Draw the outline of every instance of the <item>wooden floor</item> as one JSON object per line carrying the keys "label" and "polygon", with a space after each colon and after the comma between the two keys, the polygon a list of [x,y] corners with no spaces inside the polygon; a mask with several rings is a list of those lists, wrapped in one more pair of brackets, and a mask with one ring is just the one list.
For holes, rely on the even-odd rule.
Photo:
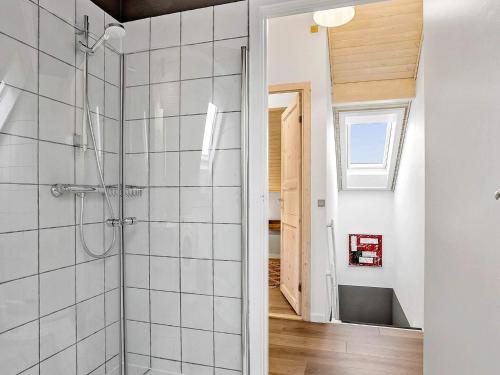
{"label": "wooden floor", "polygon": [[421,375],[423,371],[423,337],[421,332],[379,327],[343,324],[319,324],[279,319],[269,319],[269,375],[410,375]]}
{"label": "wooden floor", "polygon": [[287,317],[291,319],[295,319],[300,318],[295,312],[284,296],[282,294],[279,288],[269,288],[269,313],[273,316]]}

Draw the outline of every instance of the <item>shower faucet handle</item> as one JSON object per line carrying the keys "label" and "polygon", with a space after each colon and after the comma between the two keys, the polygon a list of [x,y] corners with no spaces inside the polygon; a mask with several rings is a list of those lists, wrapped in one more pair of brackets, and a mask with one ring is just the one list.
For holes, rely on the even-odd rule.
{"label": "shower faucet handle", "polygon": [[500,200],[500,189],[496,191],[495,194],[495,198],[496,200]]}
{"label": "shower faucet handle", "polygon": [[126,217],[128,218],[124,218],[122,222],[122,225],[133,225],[135,224],[137,220],[136,217]]}
{"label": "shower faucet handle", "polygon": [[116,227],[118,226],[133,225],[135,224],[137,220],[136,217],[127,217],[122,220],[115,218],[111,218],[106,220],[106,223],[111,226]]}

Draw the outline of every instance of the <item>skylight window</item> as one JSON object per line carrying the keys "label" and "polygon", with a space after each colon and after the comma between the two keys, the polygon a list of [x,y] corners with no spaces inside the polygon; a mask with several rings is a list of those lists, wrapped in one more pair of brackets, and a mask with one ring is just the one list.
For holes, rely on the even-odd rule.
{"label": "skylight window", "polygon": [[342,107],[336,108],[336,146],[339,171],[338,175],[339,188],[343,190],[390,190],[394,189],[397,173],[398,157],[400,153],[401,142],[405,126],[405,115],[409,107],[404,104],[400,106],[363,109],[363,107]]}
{"label": "skylight window", "polygon": [[385,165],[387,153],[388,139],[388,132],[389,124],[386,122],[377,122],[375,123],[368,123],[352,124],[350,127],[350,140],[349,144],[350,150],[350,165],[363,165],[380,166]]}

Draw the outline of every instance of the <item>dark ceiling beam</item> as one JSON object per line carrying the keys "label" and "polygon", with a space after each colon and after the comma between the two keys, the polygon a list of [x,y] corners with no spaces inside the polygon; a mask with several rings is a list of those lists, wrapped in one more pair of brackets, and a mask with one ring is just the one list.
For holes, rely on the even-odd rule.
{"label": "dark ceiling beam", "polygon": [[228,3],[242,0],[91,0],[108,13],[121,22],[125,22],[172,13]]}

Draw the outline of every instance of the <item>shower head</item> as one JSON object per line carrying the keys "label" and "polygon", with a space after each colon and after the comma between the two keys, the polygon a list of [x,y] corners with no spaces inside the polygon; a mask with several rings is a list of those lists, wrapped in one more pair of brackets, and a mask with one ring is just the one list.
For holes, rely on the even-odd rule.
{"label": "shower head", "polygon": [[91,54],[95,53],[102,45],[105,42],[110,39],[121,39],[126,35],[126,31],[123,25],[118,23],[111,23],[106,26],[104,33],[90,49]]}
{"label": "shower head", "polygon": [[106,28],[104,34],[104,36],[106,40],[111,39],[121,39],[125,36],[126,32],[124,27],[122,24],[116,23],[111,23],[106,26]]}

